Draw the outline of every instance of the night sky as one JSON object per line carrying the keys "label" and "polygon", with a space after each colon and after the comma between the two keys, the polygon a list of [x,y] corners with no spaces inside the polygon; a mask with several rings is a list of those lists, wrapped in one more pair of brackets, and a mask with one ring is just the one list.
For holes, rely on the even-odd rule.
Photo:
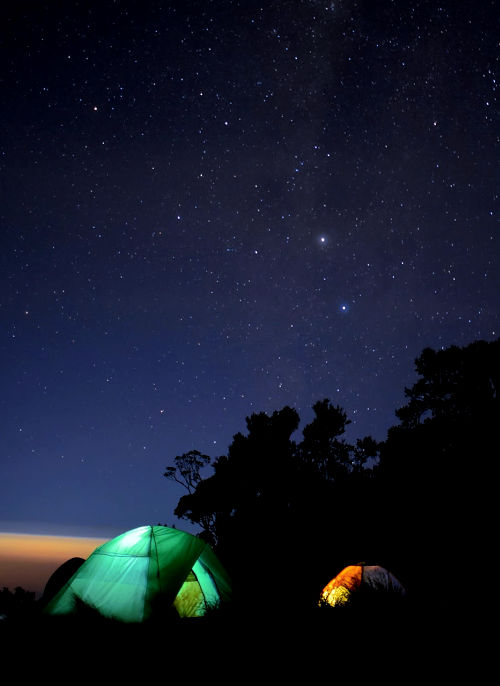
{"label": "night sky", "polygon": [[0,317],[1,349],[0,530],[83,532],[108,536],[147,523],[178,524],[172,512],[183,490],[162,477],[176,455],[196,448],[214,457],[223,453],[250,413],[296,407],[304,423],[312,418],[311,404],[325,396],[348,411],[350,440],[370,434],[381,440],[396,421],[394,410],[404,404],[404,388],[415,382],[414,361],[424,347],[440,348],[499,337],[498,132],[498,4],[492,0],[336,0],[124,2],[20,2],[1,9],[2,53]]}

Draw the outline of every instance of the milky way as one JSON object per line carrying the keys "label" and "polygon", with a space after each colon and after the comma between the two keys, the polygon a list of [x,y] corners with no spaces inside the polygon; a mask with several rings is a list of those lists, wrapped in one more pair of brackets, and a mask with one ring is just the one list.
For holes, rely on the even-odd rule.
{"label": "milky way", "polygon": [[181,492],[161,475],[174,456],[195,448],[214,456],[222,454],[249,414],[293,405],[307,422],[314,401],[327,397],[346,410],[351,421],[348,437],[384,436],[415,377],[414,360],[425,347],[439,348],[499,337],[498,158],[498,9],[495,2],[300,1],[208,2],[151,2],[11,3],[2,10],[2,71],[4,110],[2,121],[1,287],[2,434],[0,460],[0,528],[11,529],[15,522],[103,527],[113,533],[147,523],[173,523],[172,511]]}

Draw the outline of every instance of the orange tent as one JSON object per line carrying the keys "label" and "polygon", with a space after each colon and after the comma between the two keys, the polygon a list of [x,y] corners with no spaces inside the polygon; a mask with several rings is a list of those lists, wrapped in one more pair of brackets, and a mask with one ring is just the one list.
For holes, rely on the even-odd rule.
{"label": "orange tent", "polygon": [[405,590],[397,578],[384,568],[376,565],[372,566],[359,564],[348,566],[329,582],[322,591],[319,605],[325,603],[332,606],[340,606],[348,604],[352,598],[353,594],[360,592],[383,593],[389,593],[401,596],[405,596]]}

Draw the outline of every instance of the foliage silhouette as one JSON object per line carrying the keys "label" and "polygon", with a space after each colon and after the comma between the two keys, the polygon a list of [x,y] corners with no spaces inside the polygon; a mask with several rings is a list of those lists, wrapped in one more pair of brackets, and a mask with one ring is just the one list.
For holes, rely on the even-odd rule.
{"label": "foliage silhouette", "polygon": [[35,593],[24,589],[18,585],[12,592],[8,587],[3,587],[0,591],[0,620],[24,617],[33,614],[36,609],[36,602]]}
{"label": "foliage silhouette", "polygon": [[[425,349],[415,363],[420,377],[412,387],[404,390],[409,403],[395,412],[401,423],[389,430],[387,439],[381,449],[380,463],[377,469],[377,489],[387,515],[392,511],[394,526],[386,533],[385,542],[386,551],[398,559],[393,566],[401,565],[408,576],[408,588],[424,596],[427,591],[422,581],[436,564],[469,564],[484,557],[491,544],[494,495],[491,490],[493,480],[494,448],[498,443],[497,429],[500,413],[498,392],[500,380],[500,340],[492,342],[478,341],[463,348],[454,346],[438,351]],[[467,591],[465,575],[457,570],[448,576],[439,597],[448,606]]]}
{"label": "foliage silhouette", "polygon": [[210,457],[201,453],[197,450],[193,450],[180,456],[177,456],[174,461],[175,465],[167,467],[164,476],[169,479],[176,482],[182,486],[191,494],[201,480],[200,470],[210,463]]}
{"label": "foliage silhouette", "polygon": [[[268,578],[262,574],[262,565],[275,570],[283,570],[283,578],[279,580],[281,594],[297,593],[296,580],[298,575],[309,576],[320,560],[331,559],[331,550],[325,557],[325,547],[320,538],[331,535],[332,523],[344,517],[342,493],[350,496],[355,483],[359,491],[366,479],[363,467],[366,460],[377,455],[377,444],[369,437],[353,446],[341,439],[348,421],[344,411],[325,399],[314,404],[314,420],[304,428],[302,441],[297,444],[291,437],[299,425],[299,416],[293,408],[285,407],[269,416],[262,412],[247,417],[247,434],[236,433],[227,453],[213,461],[213,474],[205,479],[197,479],[196,488],[180,499],[175,511],[176,516],[187,519],[203,528],[203,536],[213,543],[247,596],[249,587],[258,595],[270,592]],[[352,525],[357,515],[350,513],[349,517]]]}
{"label": "foliage silhouette", "polygon": [[[300,422],[297,411],[287,406],[271,415],[256,413],[247,418],[247,434],[236,433],[227,452],[212,463],[213,474],[205,479],[199,478],[199,470],[192,478],[193,489],[180,499],[174,514],[202,526],[204,536],[214,543],[245,598],[253,594],[262,607],[265,598],[284,607],[293,596],[295,607],[315,604],[322,586],[340,569],[358,559],[369,559],[394,571],[416,603],[429,601],[429,570],[482,556],[491,542],[491,512],[494,454],[491,449],[498,444],[500,361],[500,340],[491,342],[477,341],[463,348],[454,346],[437,351],[426,347],[415,362],[418,379],[412,387],[405,389],[406,405],[395,412],[400,423],[389,429],[386,441],[380,444],[367,436],[351,445],[342,438],[349,421],[344,410],[325,399],[314,404],[314,418],[303,430],[300,443],[291,439]],[[448,608],[463,591],[464,575],[449,573],[437,597]]]}

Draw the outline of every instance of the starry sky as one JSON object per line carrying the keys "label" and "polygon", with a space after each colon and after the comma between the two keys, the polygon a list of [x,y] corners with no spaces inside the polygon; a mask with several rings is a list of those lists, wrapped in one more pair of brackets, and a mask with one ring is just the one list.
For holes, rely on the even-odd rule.
{"label": "starry sky", "polygon": [[351,419],[347,439],[370,435],[382,440],[404,401],[404,387],[415,383],[414,361],[424,347],[438,348],[498,338],[500,284],[498,218],[498,8],[493,0],[335,0],[233,0],[29,2],[20,0],[0,9],[3,110],[1,121],[0,288],[1,351],[0,530],[110,536],[146,523],[178,523],[172,512],[183,490],[162,476],[175,456],[195,448],[214,457],[223,453],[250,413],[293,406],[306,424],[314,401],[327,397],[344,408]]}

